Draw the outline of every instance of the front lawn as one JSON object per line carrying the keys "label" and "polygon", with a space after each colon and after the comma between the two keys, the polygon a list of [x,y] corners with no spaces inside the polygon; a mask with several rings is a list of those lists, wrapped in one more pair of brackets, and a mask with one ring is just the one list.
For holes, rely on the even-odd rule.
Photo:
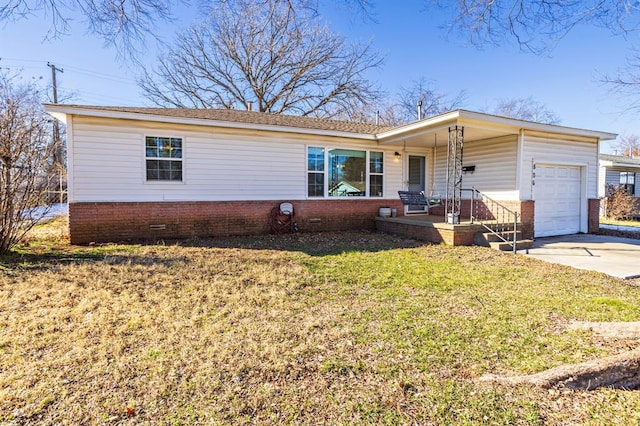
{"label": "front lawn", "polygon": [[483,248],[430,245],[373,233],[329,233],[187,241],[180,244],[73,247],[57,239],[35,240],[10,256],[0,257],[0,423],[31,424],[216,424],[220,423],[371,424],[623,424],[640,423],[640,395],[633,390],[551,391],[525,387],[502,387],[476,381],[485,372],[505,374],[527,373],[620,352],[635,347],[637,342],[603,342],[589,332],[564,330],[568,320],[633,321],[640,320],[640,289],[621,280]]}
{"label": "front lawn", "polygon": [[600,224],[613,225],[626,226],[631,227],[635,227],[640,228],[640,221],[636,220],[618,220],[609,218],[601,217],[600,216],[600,221],[599,219]]}

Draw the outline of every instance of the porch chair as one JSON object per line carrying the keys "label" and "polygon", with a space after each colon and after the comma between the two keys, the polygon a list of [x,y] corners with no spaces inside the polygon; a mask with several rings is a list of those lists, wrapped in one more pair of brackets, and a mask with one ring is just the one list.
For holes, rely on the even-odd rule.
{"label": "porch chair", "polygon": [[426,213],[429,213],[429,208],[431,204],[429,198],[428,200],[423,191],[397,191],[403,205],[407,206],[414,205],[426,207]]}

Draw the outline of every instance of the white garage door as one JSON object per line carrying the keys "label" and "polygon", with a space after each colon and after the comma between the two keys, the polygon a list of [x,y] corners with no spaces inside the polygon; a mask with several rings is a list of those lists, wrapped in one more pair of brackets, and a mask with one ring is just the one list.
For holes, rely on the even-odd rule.
{"label": "white garage door", "polygon": [[534,225],[535,229],[535,237],[573,234],[580,231],[581,207],[581,176],[580,167],[536,164],[534,189],[535,211]]}

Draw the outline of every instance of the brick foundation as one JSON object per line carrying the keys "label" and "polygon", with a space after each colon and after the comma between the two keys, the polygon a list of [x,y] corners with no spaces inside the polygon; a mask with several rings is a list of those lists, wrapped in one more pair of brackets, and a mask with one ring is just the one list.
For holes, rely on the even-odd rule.
{"label": "brick foundation", "polygon": [[[129,202],[107,203],[69,203],[69,223],[71,244],[86,244],[92,242],[104,242],[182,238],[264,234],[269,232],[269,213],[273,207],[286,200],[267,201],[180,202]],[[381,206],[396,208],[400,215],[403,210],[399,200],[378,199],[310,200],[293,201],[295,216],[300,231],[332,231],[366,229],[371,230],[375,229],[375,219]]]}

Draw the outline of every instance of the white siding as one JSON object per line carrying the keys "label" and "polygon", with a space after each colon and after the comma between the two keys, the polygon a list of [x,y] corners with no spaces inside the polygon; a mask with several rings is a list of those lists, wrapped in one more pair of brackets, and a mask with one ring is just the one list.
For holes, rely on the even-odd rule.
{"label": "white siding", "polygon": [[619,168],[618,170],[611,168],[607,168],[606,171],[604,186],[606,188],[607,185],[613,185],[618,186],[620,182],[620,172]]}
{"label": "white siding", "polygon": [[590,141],[568,141],[525,135],[525,139],[520,167],[520,200],[533,200],[532,172],[534,163],[580,166],[584,168],[585,198],[597,198],[598,145],[597,140]]}
{"label": "white siding", "polygon": [[[399,159],[395,159],[394,152],[400,152],[397,148],[390,151],[385,151],[384,166],[384,186],[385,198],[397,199],[398,197],[397,191],[404,189],[403,166],[404,155]],[[376,148],[379,152],[381,150]]]}
{"label": "white siding", "polygon": [[607,171],[607,167],[603,166],[599,166],[598,177],[598,196],[599,198],[603,198],[605,196],[607,176],[606,177]]}
{"label": "white siding", "polygon": [[[462,179],[462,187],[467,189],[474,187],[495,199],[500,200],[516,199],[516,169],[517,147],[517,136],[504,138],[469,142],[464,142],[463,153],[463,166],[470,166],[475,165],[475,172],[463,174]],[[447,147],[445,143],[443,147],[436,147],[436,161],[435,186],[441,194],[445,196],[446,188]],[[463,198],[468,197],[468,193],[463,193]]]}
{"label": "white siding", "polygon": [[[384,186],[385,198],[397,198],[397,190],[402,188],[402,162],[394,159],[394,148],[381,148],[374,142],[368,143],[356,140],[315,137],[290,134],[247,131],[242,133],[206,127],[106,119],[91,119],[74,117],[70,160],[73,172],[70,184],[71,202],[142,201],[196,201],[306,199],[306,149],[308,145],[385,151],[384,165],[385,169]],[[144,136],[170,136],[183,138],[183,182],[146,182]]]}

